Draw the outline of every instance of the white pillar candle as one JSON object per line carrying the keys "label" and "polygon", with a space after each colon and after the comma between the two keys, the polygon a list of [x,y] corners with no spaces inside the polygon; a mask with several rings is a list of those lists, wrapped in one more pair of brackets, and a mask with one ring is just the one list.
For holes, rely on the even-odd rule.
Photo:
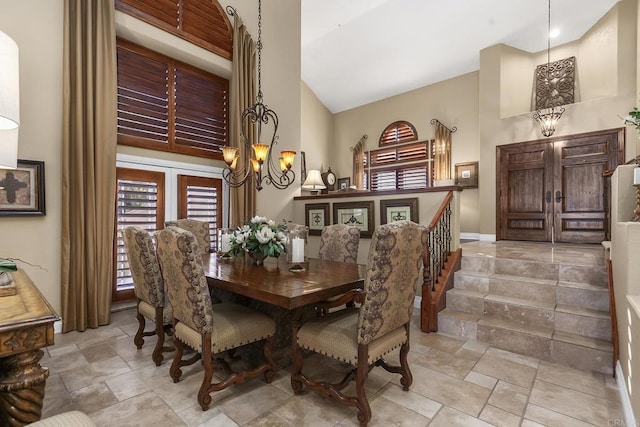
{"label": "white pillar candle", "polygon": [[633,184],[636,185],[640,185],[640,167],[636,167],[635,169],[634,167],[634,180]]}
{"label": "white pillar candle", "polygon": [[225,253],[229,252],[231,249],[231,235],[229,234],[222,234],[221,239],[221,250],[224,254]]}
{"label": "white pillar candle", "polygon": [[292,262],[296,263],[300,262],[304,262],[304,239],[300,238],[296,238],[292,239]]}

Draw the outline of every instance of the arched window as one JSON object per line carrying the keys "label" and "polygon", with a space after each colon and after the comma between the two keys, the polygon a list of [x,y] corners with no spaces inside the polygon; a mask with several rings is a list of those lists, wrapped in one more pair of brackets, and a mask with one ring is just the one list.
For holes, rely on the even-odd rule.
{"label": "arched window", "polygon": [[404,121],[397,121],[387,126],[381,135],[379,142],[380,147],[387,145],[407,142],[418,141],[418,136],[414,126],[410,122]]}

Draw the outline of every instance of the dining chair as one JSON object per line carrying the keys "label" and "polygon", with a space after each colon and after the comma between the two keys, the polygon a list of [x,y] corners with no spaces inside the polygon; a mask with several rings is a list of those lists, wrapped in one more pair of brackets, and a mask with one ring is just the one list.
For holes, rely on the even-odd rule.
{"label": "dining chair", "polygon": [[[137,319],[139,324],[138,329],[134,337],[134,343],[139,350],[145,342],[143,337],[157,335],[157,340],[151,358],[158,367],[163,361],[163,352],[173,351],[173,347],[164,346],[165,335],[171,328],[173,319],[171,306],[168,301],[152,235],[146,230],[138,226],[127,226],[122,232],[129,265],[134,285],[134,290],[137,300]],[[145,318],[153,322],[155,326],[153,331],[145,332]]]}
{"label": "dining chair", "polygon": [[[410,323],[415,295],[427,247],[427,237],[426,228],[410,221],[399,221],[379,226],[374,232],[369,250],[364,289],[351,291],[329,304],[341,304],[351,300],[361,304],[359,308],[350,308],[331,313],[294,326],[293,349],[294,364],[291,376],[291,384],[295,394],[300,394],[305,386],[343,405],[356,407],[358,421],[365,426],[371,419],[371,410],[365,390],[365,384],[370,370],[377,365],[390,372],[401,374],[400,384],[406,392],[412,383],[412,375],[408,361]],[[303,351],[315,352],[352,365],[351,369],[338,384],[315,380],[303,373]],[[383,357],[399,348],[399,366],[388,364]],[[343,394],[343,389],[355,378],[355,396]]]}
{"label": "dining chair", "polygon": [[[208,409],[212,399],[210,393],[222,390],[234,384],[242,384],[246,379],[255,377],[263,373],[266,382],[271,383],[275,372],[272,354],[272,347],[276,326],[274,321],[264,314],[241,305],[225,302],[212,304],[202,263],[202,258],[197,255],[197,242],[195,236],[189,231],[175,227],[168,227],[157,233],[159,261],[173,311],[174,332],[173,339],[176,350],[170,370],[170,375],[174,382],[178,382],[182,373],[181,368],[192,364],[201,359],[204,369],[203,380],[198,393],[197,400],[204,412]],[[222,356],[222,353],[264,339],[263,351],[266,361],[254,368],[236,372],[222,359],[216,359],[228,376],[223,380],[213,383],[213,355]],[[197,352],[191,358],[183,359],[185,345]]]}
{"label": "dining chair", "polygon": [[193,219],[184,218],[173,221],[165,221],[165,227],[174,226],[190,231],[196,238],[200,248],[200,250],[203,255],[211,252],[211,240],[209,223],[205,221],[195,220]]}
{"label": "dining chair", "polygon": [[358,253],[359,248],[360,230],[358,227],[350,226],[343,224],[334,224],[323,227],[320,238],[319,259],[351,263],[357,263]]}

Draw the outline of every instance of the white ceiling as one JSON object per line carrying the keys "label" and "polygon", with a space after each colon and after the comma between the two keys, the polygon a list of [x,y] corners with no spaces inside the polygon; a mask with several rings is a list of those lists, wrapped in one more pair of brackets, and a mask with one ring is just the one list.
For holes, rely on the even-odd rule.
{"label": "white ceiling", "polygon": [[[529,52],[539,52],[547,49],[548,0],[302,0],[302,79],[333,114],[470,72],[479,70],[479,51],[500,42]],[[551,40],[551,47],[578,39],[613,7],[617,0],[553,0],[551,4],[551,27],[559,29],[561,35]]]}

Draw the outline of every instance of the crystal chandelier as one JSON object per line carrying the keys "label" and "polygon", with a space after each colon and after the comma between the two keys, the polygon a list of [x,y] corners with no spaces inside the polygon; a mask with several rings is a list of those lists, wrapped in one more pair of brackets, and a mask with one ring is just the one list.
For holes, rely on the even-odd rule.
{"label": "crystal chandelier", "polygon": [[[283,150],[279,159],[279,166],[275,165],[272,159],[273,150],[278,141],[277,131],[278,127],[278,117],[276,113],[263,103],[261,87],[261,53],[262,49],[261,34],[261,0],[258,1],[258,40],[256,45],[258,54],[258,91],[255,104],[244,110],[242,114],[241,142],[245,148],[245,157],[240,160],[237,148],[228,146],[222,148],[223,157],[227,166],[223,172],[223,178],[230,187],[239,187],[255,179],[256,188],[259,192],[263,188],[263,184],[270,184],[279,189],[284,189],[290,186],[295,180],[295,174],[292,168],[296,152],[289,150]],[[265,136],[269,138],[268,145],[263,142],[262,128],[272,123],[273,132],[265,132]],[[257,144],[251,144],[249,136],[249,132],[257,136]]]}
{"label": "crystal chandelier", "polygon": [[[534,112],[533,117],[536,120],[540,127],[541,133],[546,137],[550,137],[555,131],[555,126],[565,110],[562,106],[549,106],[549,99],[547,99],[547,108],[541,108]],[[547,57],[546,78],[545,83],[547,86],[551,86],[550,70],[550,55],[551,21],[551,0],[548,0],[548,30],[547,34],[548,38],[547,53]]]}

